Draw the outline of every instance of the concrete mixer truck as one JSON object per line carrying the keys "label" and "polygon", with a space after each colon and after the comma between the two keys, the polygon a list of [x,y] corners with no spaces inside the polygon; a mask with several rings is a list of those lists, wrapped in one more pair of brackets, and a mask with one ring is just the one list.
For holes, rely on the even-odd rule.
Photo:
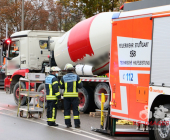
{"label": "concrete mixer truck", "polygon": [[[44,73],[47,65],[49,65],[49,61],[52,65],[58,65],[63,71],[65,64],[70,63],[74,65],[76,70],[75,70],[78,75],[80,75],[82,82],[83,80],[84,87],[79,90],[79,96],[80,102],[79,109],[83,112],[87,112],[91,110],[91,109],[100,108],[101,100],[101,93],[105,93],[106,96],[105,109],[107,109],[109,105],[109,96],[110,92],[109,79],[107,74],[109,71],[109,55],[111,39],[111,23],[112,15],[116,12],[104,12],[106,13],[101,13],[88,19],[82,21],[74,26],[72,29],[65,33],[61,32],[45,31],[32,31],[30,30],[17,32],[11,35],[10,38],[11,42],[8,46],[8,48],[4,48],[4,53],[7,59],[6,72],[7,76],[5,80],[5,89],[7,93],[14,93],[14,100],[18,105],[19,91],[19,77],[25,77],[25,73]],[[26,97],[22,96],[21,105],[26,104]],[[28,85],[26,83],[22,83],[22,88],[28,88]],[[44,92],[43,86],[39,86],[38,91]],[[48,56],[50,55],[50,61]]]}

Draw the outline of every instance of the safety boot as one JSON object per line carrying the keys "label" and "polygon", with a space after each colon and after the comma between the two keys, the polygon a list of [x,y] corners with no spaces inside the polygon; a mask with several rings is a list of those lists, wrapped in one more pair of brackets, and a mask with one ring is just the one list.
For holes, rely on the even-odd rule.
{"label": "safety boot", "polygon": [[57,126],[59,125],[54,122],[48,122],[47,124],[50,126]]}
{"label": "safety boot", "polygon": [[59,125],[55,123],[50,126],[59,126]]}
{"label": "safety boot", "polygon": [[72,127],[71,123],[70,125],[67,125],[67,128]]}
{"label": "safety boot", "polygon": [[75,128],[80,128],[80,125],[75,125]]}

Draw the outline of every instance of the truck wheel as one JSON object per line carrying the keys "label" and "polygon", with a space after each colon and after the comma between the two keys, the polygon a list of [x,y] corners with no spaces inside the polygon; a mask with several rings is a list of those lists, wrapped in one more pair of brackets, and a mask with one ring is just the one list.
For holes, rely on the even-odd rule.
{"label": "truck wheel", "polygon": [[[37,90],[37,92],[40,92],[44,94],[44,83],[43,83],[41,84],[40,84]],[[44,97],[38,97],[39,99],[39,106],[42,107],[43,107],[44,99]],[[46,99],[45,98],[45,108],[47,105]]]}
{"label": "truck wheel", "polygon": [[[170,115],[169,117],[170,109],[170,105],[168,104],[164,105],[160,105],[160,106],[156,108],[156,110],[154,114],[154,118],[156,114],[158,116],[155,119],[154,126],[154,130],[155,140],[169,140],[170,138]],[[163,107],[164,108],[169,110],[168,111],[164,111]],[[160,116],[162,117],[159,117]]]}
{"label": "truck wheel", "polygon": [[110,92],[110,88],[108,84],[104,83],[100,83],[96,86],[94,94],[94,101],[96,105],[100,110],[101,108],[101,93],[107,94],[109,95],[105,95],[105,100],[106,100],[104,104],[104,109],[108,109],[109,105]]}
{"label": "truck wheel", "polygon": [[[18,82],[17,82],[14,87],[13,93],[15,102],[18,106],[19,100],[19,82]],[[21,98],[21,105],[20,103],[21,106],[26,104],[27,98],[28,97],[22,95],[20,96]],[[21,84],[21,89],[26,89],[26,87],[24,83],[22,82],[20,82]]]}
{"label": "truck wheel", "polygon": [[84,88],[78,89],[79,101],[80,99],[79,107],[79,111],[82,112],[87,113],[92,110],[94,106],[93,103],[94,103],[93,100],[93,90],[87,87],[82,87]]}

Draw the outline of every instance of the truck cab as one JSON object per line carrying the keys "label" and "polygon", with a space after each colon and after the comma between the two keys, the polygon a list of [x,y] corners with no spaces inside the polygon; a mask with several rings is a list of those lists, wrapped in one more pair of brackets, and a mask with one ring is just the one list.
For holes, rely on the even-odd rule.
{"label": "truck cab", "polygon": [[[38,73],[37,72],[43,73],[45,70],[45,66],[49,64],[49,57],[51,53],[49,52],[51,51],[53,52],[55,42],[64,34],[64,32],[56,31],[46,31],[30,30],[26,30],[24,31],[16,32],[10,36],[10,41],[9,45],[6,46],[4,52],[5,56],[7,59],[6,67],[6,71],[5,88],[6,92],[13,93],[14,93],[13,89],[19,80],[20,77],[25,77],[26,72],[27,73],[32,72]],[[48,42],[48,37],[52,37],[49,44]]]}
{"label": "truck cab", "polygon": [[[8,49],[8,53],[7,70],[7,75],[13,75],[13,74],[16,70],[23,69],[28,69],[32,71],[41,71],[43,67],[43,63],[48,63],[49,61],[48,55],[50,55],[50,50],[49,50],[47,45],[48,43],[48,36],[54,37],[58,37],[62,35],[62,32],[48,31],[34,31],[29,30],[25,31],[17,32],[11,35],[11,43],[9,48]],[[51,45],[54,41],[55,40],[51,40]]]}

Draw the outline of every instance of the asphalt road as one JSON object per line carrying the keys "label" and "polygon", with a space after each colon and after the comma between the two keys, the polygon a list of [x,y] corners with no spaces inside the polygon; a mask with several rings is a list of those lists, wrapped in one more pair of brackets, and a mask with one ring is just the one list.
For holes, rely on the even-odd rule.
{"label": "asphalt road", "polygon": [[[100,118],[95,118],[91,117],[90,118],[88,114],[82,114],[80,115],[81,123],[81,128],[79,129],[75,129],[74,127],[70,128],[66,128],[64,124],[64,116],[61,110],[58,110],[57,115],[56,123],[58,123],[60,127],[51,127],[47,126],[46,121],[46,113],[44,113],[43,118],[39,119],[37,114],[36,114],[31,118],[27,119],[26,117],[26,113],[25,112],[23,117],[17,117],[17,107],[14,101],[13,96],[14,95],[7,94],[2,90],[0,90],[0,140],[34,140],[38,139],[43,140],[149,140],[148,137],[142,137],[130,135],[131,136],[125,136],[123,135],[114,137],[112,136],[91,131],[91,126],[95,127],[93,128],[98,128],[100,125]],[[136,128],[133,126],[117,126],[117,128],[127,129],[128,128]],[[73,123],[73,117],[72,119],[72,125]]]}

